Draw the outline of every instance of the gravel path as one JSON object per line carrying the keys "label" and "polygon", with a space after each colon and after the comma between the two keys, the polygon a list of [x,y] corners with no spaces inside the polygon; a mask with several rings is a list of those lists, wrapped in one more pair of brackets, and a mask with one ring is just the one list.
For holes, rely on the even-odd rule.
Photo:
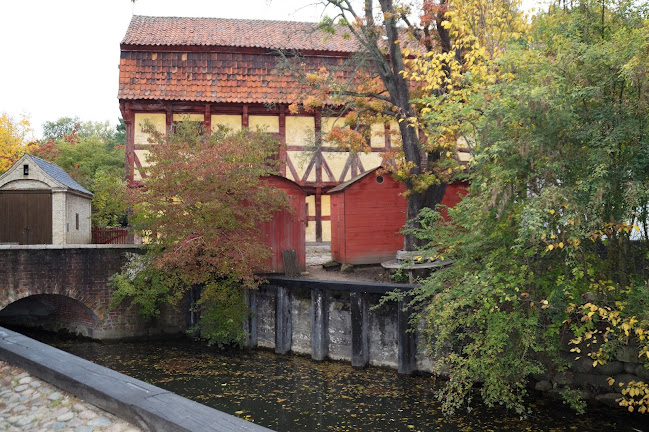
{"label": "gravel path", "polygon": [[95,431],[116,432],[141,432],[141,429],[135,427],[59,389],[30,375],[25,371],[6,362],[0,360],[0,431],[27,431],[40,432],[51,431],[74,432],[91,432]]}

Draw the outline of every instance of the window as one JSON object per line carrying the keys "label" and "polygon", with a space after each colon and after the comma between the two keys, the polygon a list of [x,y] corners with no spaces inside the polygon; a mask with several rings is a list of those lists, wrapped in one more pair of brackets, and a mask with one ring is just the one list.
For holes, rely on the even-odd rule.
{"label": "window", "polygon": [[80,225],[79,214],[77,213],[75,214],[76,220],[76,230],[79,230]]}

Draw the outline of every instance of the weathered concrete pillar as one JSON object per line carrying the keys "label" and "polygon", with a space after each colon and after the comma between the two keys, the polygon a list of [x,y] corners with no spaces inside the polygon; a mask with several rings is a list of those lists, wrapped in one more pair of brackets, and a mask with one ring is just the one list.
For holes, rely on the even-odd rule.
{"label": "weathered concrete pillar", "polygon": [[326,299],[326,291],[321,289],[315,289],[311,291],[311,332],[312,336],[311,341],[312,355],[312,359],[319,361],[325,360],[328,356],[329,335],[328,326],[328,307]]}
{"label": "weathered concrete pillar", "polygon": [[290,293],[287,288],[278,286],[276,292],[276,304],[275,327],[275,352],[279,354],[287,354],[291,349],[292,340],[291,311]]}
{"label": "weathered concrete pillar", "polygon": [[368,303],[364,292],[350,292],[351,314],[352,352],[352,366],[360,368],[365,367],[369,364],[369,340],[368,336],[369,318]]}
{"label": "weathered concrete pillar", "polygon": [[412,374],[416,369],[416,344],[414,332],[408,332],[409,326],[410,310],[407,306],[409,299],[407,298],[403,301],[399,301],[397,306],[398,310],[397,322],[398,344],[398,374]]}
{"label": "weathered concrete pillar", "polygon": [[249,334],[247,345],[250,348],[256,348],[258,344],[257,321],[257,290],[244,289],[244,299],[245,303],[248,307],[250,314],[248,319],[244,320],[244,332]]}

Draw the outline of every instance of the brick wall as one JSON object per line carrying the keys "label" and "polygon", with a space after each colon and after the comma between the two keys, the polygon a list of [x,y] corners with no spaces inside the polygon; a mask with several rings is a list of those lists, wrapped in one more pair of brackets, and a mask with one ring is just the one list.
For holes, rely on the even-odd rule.
{"label": "brick wall", "polygon": [[[99,339],[107,339],[153,335],[157,333],[176,332],[182,330],[182,313],[172,310],[163,322],[145,322],[137,313],[136,308],[130,308],[126,301],[114,310],[109,310],[113,289],[107,285],[109,278],[121,269],[128,259],[128,254],[141,253],[140,249],[131,245],[101,245],[51,246],[36,245],[34,246],[0,246],[0,311],[12,303],[27,297],[44,294],[63,296],[67,299],[52,300],[53,296],[46,297],[60,312],[55,327],[63,327]],[[88,308],[96,318],[88,323]]]}

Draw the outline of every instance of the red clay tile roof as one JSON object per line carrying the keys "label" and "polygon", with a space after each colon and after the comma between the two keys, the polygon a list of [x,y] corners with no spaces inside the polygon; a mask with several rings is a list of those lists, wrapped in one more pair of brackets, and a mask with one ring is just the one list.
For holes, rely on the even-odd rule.
{"label": "red clay tile roof", "polygon": [[[134,51],[123,50],[121,55],[118,99],[124,100],[174,100],[207,102],[254,103],[291,103],[296,99],[291,96],[302,90],[294,77],[279,65],[281,57],[272,53],[176,52]],[[345,59],[338,57],[316,57],[312,56],[299,58],[304,69],[314,71],[322,67],[334,72],[336,79],[342,80],[350,76],[349,68],[345,66]]]}
{"label": "red clay tile roof", "polygon": [[345,38],[342,32],[332,35],[326,34],[319,30],[317,23],[210,18],[155,17],[133,16],[122,44],[127,45],[162,46],[223,46],[308,51],[322,51],[352,53],[358,51],[358,46],[353,37]]}

